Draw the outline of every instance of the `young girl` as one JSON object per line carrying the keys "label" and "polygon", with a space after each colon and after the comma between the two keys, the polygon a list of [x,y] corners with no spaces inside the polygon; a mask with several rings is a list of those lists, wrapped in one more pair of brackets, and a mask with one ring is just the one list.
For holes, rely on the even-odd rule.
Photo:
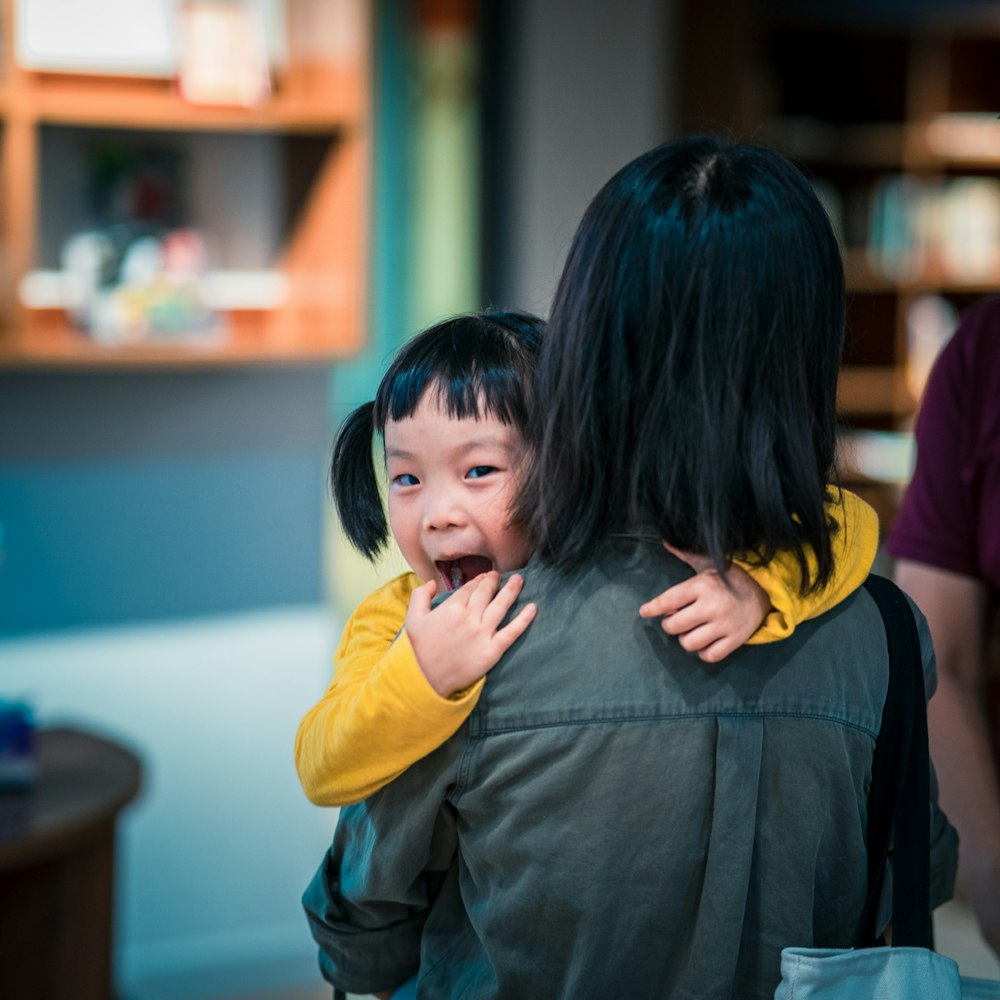
{"label": "young girl", "polygon": [[[412,572],[397,577],[364,600],[348,622],[335,657],[335,676],[324,696],[301,721],[295,741],[296,766],[306,795],[318,805],[346,805],[366,798],[449,738],[469,715],[481,693],[484,676],[529,625],[537,610],[530,603],[504,624],[521,588],[521,576],[514,572],[501,587],[501,575],[524,567],[533,550],[523,527],[510,523],[531,402],[529,391],[543,329],[541,320],[521,313],[489,312],[453,318],[427,330],[405,344],[381,381],[375,400],[350,415],[335,444],[331,475],[335,503],[349,541],[371,559],[388,543],[388,530],[373,461],[373,436],[383,439],[388,486],[389,527]],[[745,642],[769,642],[788,636],[798,622],[821,614],[859,586],[873,563],[878,529],[876,514],[854,495],[842,491],[826,510],[835,525],[833,577],[821,591],[800,595],[803,567],[789,552],[779,551],[766,566],[747,562],[731,566],[724,579],[713,570],[700,572],[639,608],[643,617],[664,616],[662,626],[686,648],[712,663]],[[448,599],[432,607],[433,596],[452,590]],[[814,560],[805,571],[814,576]]]}

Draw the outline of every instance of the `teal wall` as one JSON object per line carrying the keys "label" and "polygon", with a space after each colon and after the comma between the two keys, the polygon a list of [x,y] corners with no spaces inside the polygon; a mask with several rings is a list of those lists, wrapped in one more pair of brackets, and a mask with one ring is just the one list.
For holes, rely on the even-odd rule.
{"label": "teal wall", "polygon": [[0,567],[0,637],[64,628],[196,616],[254,607],[318,602],[322,597],[321,529],[324,501],[322,483],[329,433],[324,421],[328,377],[323,369],[212,372],[7,374],[0,376],[0,521],[3,533]]}

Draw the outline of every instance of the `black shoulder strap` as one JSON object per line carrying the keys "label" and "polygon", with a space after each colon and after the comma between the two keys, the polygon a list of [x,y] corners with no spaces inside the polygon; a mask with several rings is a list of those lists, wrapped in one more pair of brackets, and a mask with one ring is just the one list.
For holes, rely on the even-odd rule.
{"label": "black shoulder strap", "polygon": [[875,925],[890,843],[893,847],[893,890],[892,907],[893,945],[931,947],[929,892],[930,825],[929,814],[929,760],[925,694],[920,646],[913,612],[903,592],[888,579],[871,574],[864,585],[876,603],[883,618],[887,635],[889,659],[889,684],[876,746],[868,805],[868,896],[859,944],[864,948],[875,943]]}

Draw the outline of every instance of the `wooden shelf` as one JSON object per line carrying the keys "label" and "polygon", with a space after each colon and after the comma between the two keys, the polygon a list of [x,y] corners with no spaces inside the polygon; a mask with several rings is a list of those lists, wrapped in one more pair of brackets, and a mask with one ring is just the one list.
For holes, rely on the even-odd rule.
{"label": "wooden shelf", "polygon": [[902,125],[879,123],[836,125],[816,118],[774,118],[762,128],[763,140],[780,148],[793,158],[816,164],[890,169],[901,165],[908,135]]}
{"label": "wooden shelf", "polygon": [[772,4],[774,21],[783,26],[815,33],[818,20],[822,25],[859,34],[884,35],[888,33],[904,31],[915,38],[922,36],[936,37],[942,33],[957,30],[995,37],[1000,35],[1000,12],[995,5],[977,0],[949,0],[949,3],[891,4],[882,3],[863,5],[855,2],[843,4],[792,3],[783,8],[779,1]]}
{"label": "wooden shelf", "polygon": [[982,114],[944,114],[907,126],[907,141],[908,158],[911,163],[940,169],[958,165],[965,169],[981,169],[989,172],[1000,171],[1000,124],[995,113]]}
{"label": "wooden shelf", "polygon": [[836,167],[868,168],[899,172],[906,170],[941,171],[957,165],[991,171],[1000,171],[1000,125],[995,114],[944,114],[909,123],[871,123],[835,124],[819,119],[798,117],[772,119],[761,128],[764,141],[779,147],[792,157],[810,163],[814,169]]}
{"label": "wooden shelf", "polygon": [[30,122],[56,125],[154,130],[265,132],[329,132],[357,127],[367,119],[367,98],[357,73],[339,72],[323,74],[321,88],[314,92],[294,88],[281,90],[265,104],[252,108],[194,105],[179,96],[173,83],[165,80],[120,80],[80,77],[58,78],[36,76],[18,91],[9,111]]}
{"label": "wooden shelf", "polygon": [[70,324],[61,309],[32,309],[24,311],[29,326],[0,333],[0,369],[53,367],[75,369],[259,366],[330,362],[353,354],[362,347],[360,327],[352,313],[352,302],[344,301],[337,312],[327,305],[313,323],[303,319],[301,311],[289,306],[272,309],[243,309],[226,312],[223,326],[217,331],[201,335],[160,336],[126,344],[102,344]]}
{"label": "wooden shelf", "polygon": [[917,402],[909,391],[902,370],[894,366],[845,366],[840,373],[837,396],[838,411],[844,415],[867,416],[887,414],[902,418],[910,415],[914,412]]}
{"label": "wooden shelf", "polygon": [[[273,94],[266,102],[251,108],[194,104],[182,98],[174,81],[167,79],[26,71],[15,63],[10,36],[0,86],[0,248],[0,368],[126,368],[327,363],[359,351],[365,341],[369,228],[371,0],[287,0],[286,58],[272,81]],[[237,162],[243,146],[228,138],[237,135],[276,136],[288,142],[263,141],[254,148],[270,158],[254,177],[279,188],[266,191],[271,214],[255,234],[267,233],[252,243],[257,259],[213,259],[212,267],[271,270],[287,284],[287,301],[273,310],[234,309],[224,314],[226,335],[213,342],[153,340],[133,345],[105,347],[73,329],[60,309],[30,309],[18,298],[22,278],[39,269],[53,268],[58,250],[81,226],[49,211],[51,176],[42,166],[61,156],[83,156],[86,142],[77,133],[94,129],[96,140],[141,163],[144,149],[182,159],[191,176],[199,176],[199,158],[205,156],[217,178],[231,176],[220,168],[220,149]],[[201,193],[201,210],[221,228],[258,208],[222,189],[210,207]],[[54,171],[55,183],[74,184],[78,204],[87,179],[79,163],[74,169]],[[193,213],[180,225],[202,231],[203,241],[212,246],[212,223]],[[228,245],[232,257],[239,258],[243,230],[234,221]],[[12,24],[16,0],[0,0],[4,23]],[[181,168],[175,186],[192,182]],[[104,219],[105,225],[131,219]]]}
{"label": "wooden shelf", "polygon": [[982,294],[993,294],[1000,286],[1000,270],[995,275],[964,279],[940,267],[927,267],[920,274],[908,279],[895,279],[883,274],[869,261],[867,251],[860,249],[851,249],[843,253],[847,290],[852,293],[886,293],[909,295],[925,293]]}
{"label": "wooden shelf", "polygon": [[346,347],[319,344],[308,347],[296,344],[293,349],[279,343],[255,343],[225,342],[219,346],[188,341],[174,344],[163,341],[151,341],[125,346],[104,346],[81,339],[23,348],[11,347],[0,350],[0,369],[67,369],[78,370],[172,368],[204,368],[290,366],[332,362],[351,355],[355,351]]}
{"label": "wooden shelf", "polygon": [[843,255],[845,272],[845,279],[848,292],[857,293],[890,293],[898,291],[899,283],[885,276],[872,266],[868,258],[867,251],[859,249],[845,250]]}

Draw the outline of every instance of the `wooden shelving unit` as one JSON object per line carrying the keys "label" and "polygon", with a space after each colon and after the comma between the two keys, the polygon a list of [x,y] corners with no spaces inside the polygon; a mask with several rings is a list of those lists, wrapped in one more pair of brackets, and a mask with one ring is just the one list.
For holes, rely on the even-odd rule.
{"label": "wooden shelving unit", "polygon": [[[286,0],[287,60],[274,79],[270,100],[254,108],[196,105],[183,100],[174,81],[163,79],[31,72],[18,65],[12,40],[16,1],[2,0],[5,32],[0,89],[0,368],[99,368],[313,363],[352,354],[365,342],[370,160],[370,0]],[[285,206],[280,243],[272,258],[255,265],[280,276],[286,293],[280,305],[231,309],[222,318],[220,335],[201,343],[183,336],[107,347],[75,326],[60,308],[31,307],[20,293],[24,276],[53,265],[40,261],[39,232],[46,197],[43,134],[55,130],[123,136],[138,149],[158,136],[185,134],[196,162],[200,145],[219,135],[266,135],[281,145],[283,188],[276,199]],[[317,45],[314,27],[333,12],[340,32],[335,46]],[[228,212],[252,213],[256,206],[234,202]]]}
{"label": "wooden shelving unit", "polygon": [[1000,288],[1000,232],[996,272],[961,273],[930,252],[917,269],[898,274],[881,267],[870,245],[874,195],[880,183],[893,176],[939,185],[960,177],[1000,178],[1000,75],[1000,3],[915,3],[906,5],[848,0],[835,5],[805,0],[727,0],[711,5],[685,0],[682,21],[683,75],[680,112],[684,131],[713,130],[770,143],[799,161],[811,176],[837,193],[844,208],[844,258],[849,295],[848,334],[839,395],[840,412],[848,426],[878,430],[907,429],[920,400],[908,371],[907,312],[919,295],[937,295],[958,309]]}

